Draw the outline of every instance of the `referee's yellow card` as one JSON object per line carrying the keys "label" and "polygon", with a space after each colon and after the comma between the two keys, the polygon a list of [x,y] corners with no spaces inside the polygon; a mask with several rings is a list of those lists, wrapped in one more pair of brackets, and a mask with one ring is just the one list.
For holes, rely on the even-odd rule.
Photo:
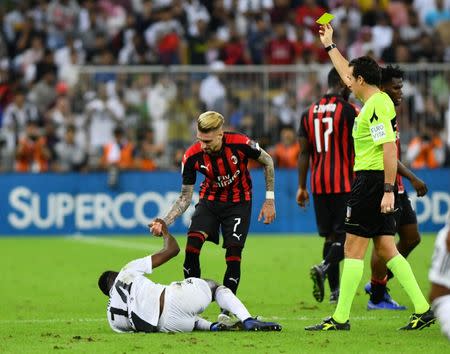
{"label": "referee's yellow card", "polygon": [[316,23],[323,25],[329,23],[334,17],[334,15],[326,12],[320,16],[316,21]]}

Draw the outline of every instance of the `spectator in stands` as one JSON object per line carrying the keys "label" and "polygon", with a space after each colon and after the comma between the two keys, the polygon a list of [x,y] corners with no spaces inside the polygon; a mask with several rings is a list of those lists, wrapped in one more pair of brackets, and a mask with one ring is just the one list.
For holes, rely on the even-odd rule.
{"label": "spectator in stands", "polygon": [[413,53],[413,56],[416,62],[425,62],[427,63],[432,62],[442,62],[444,53],[443,54],[443,49],[440,42],[440,39],[424,33],[419,40],[419,45]]}
{"label": "spectator in stands", "polygon": [[87,159],[87,155],[84,147],[79,145],[75,140],[76,132],[76,127],[73,125],[68,125],[65,130],[65,134],[64,139],[56,144],[55,149],[55,161],[53,166],[53,170],[59,172],[64,172],[81,171],[86,168]]}
{"label": "spectator in stands", "polygon": [[57,96],[55,84],[56,84],[56,72],[54,67],[47,67],[45,71],[43,72],[42,77],[38,83],[33,87],[28,96],[29,101],[36,105],[41,116],[44,116],[45,112],[50,109],[52,104],[54,103]]}
{"label": "spectator in stands", "polygon": [[356,41],[352,43],[348,50],[348,54],[349,58],[355,58],[379,52],[377,50],[376,44],[373,38],[372,28],[368,26],[363,26],[360,30]]}
{"label": "spectator in stands", "polygon": [[179,21],[173,18],[169,7],[160,9],[159,14],[159,20],[151,25],[144,33],[145,39],[149,47],[156,52],[157,56],[158,64],[169,65],[180,64],[181,60],[182,43],[181,39],[184,35],[184,31]]}
{"label": "spectator in stands", "polygon": [[445,160],[445,144],[440,136],[440,132],[442,128],[441,124],[437,120],[427,121],[422,134],[412,139],[408,146],[406,158],[411,167],[415,169],[430,168],[438,168],[442,166]]}
{"label": "spectator in stands", "polygon": [[274,30],[274,35],[272,39],[268,42],[265,48],[265,58],[264,63],[270,65],[290,65],[295,63],[296,53],[295,43],[288,39],[287,34],[286,28],[284,24],[276,24]]}
{"label": "spectator in stands", "polygon": [[325,11],[325,8],[318,5],[316,0],[304,0],[302,5],[296,9],[296,24],[300,26],[305,26],[314,33],[317,33],[319,26],[316,22],[316,19],[320,17]]}
{"label": "spectator in stands", "polygon": [[295,131],[292,126],[286,126],[281,129],[280,138],[280,142],[275,145],[273,149],[269,150],[270,155],[273,157],[274,161],[276,167],[282,168],[286,168],[290,169],[297,168],[298,160],[300,152],[300,145],[297,140]]}
{"label": "spectator in stands", "polygon": [[233,96],[228,103],[228,108],[229,106],[228,112],[230,113],[226,116],[229,116],[229,125],[234,129],[238,129],[244,116],[244,110],[242,109],[241,102],[240,98],[237,96]]}
{"label": "spectator in stands", "polygon": [[58,69],[58,77],[59,81],[66,83],[70,89],[74,88],[79,81],[80,69],[79,65],[81,64],[79,57],[79,53],[75,50],[71,50],[69,54],[69,58],[60,65]]}
{"label": "spectator in stands", "polygon": [[[28,42],[28,38],[22,38],[18,41],[17,46],[23,45],[25,48],[13,59],[13,64],[17,71],[21,72],[24,76],[24,80],[27,84],[33,82],[36,77],[36,64],[43,58],[45,50],[43,36],[40,34],[35,33],[28,36],[31,38],[29,48],[25,47]],[[30,32],[31,23],[26,22],[25,29]]]}
{"label": "spectator in stands", "polygon": [[225,64],[220,61],[215,61],[210,66],[210,72],[208,76],[201,81],[199,96],[200,94],[200,99],[205,105],[207,110],[211,110],[219,112],[225,112],[226,94],[226,89],[224,85],[221,81],[221,73],[225,68]]}
{"label": "spectator in stands", "polygon": [[335,16],[334,23],[336,28],[339,28],[339,33],[343,21],[345,20],[348,24],[351,29],[355,31],[360,29],[361,25],[361,13],[355,5],[354,0],[343,0],[340,6],[336,7],[331,13]]}
{"label": "spectator in stands", "polygon": [[32,172],[36,173],[40,172],[44,172],[48,170],[48,162],[51,156],[50,152],[47,146],[45,137],[41,135],[39,128],[36,121],[30,120],[26,124],[24,135],[19,140],[16,151],[16,155],[15,172]]}
{"label": "spectator in stands", "polygon": [[434,28],[441,22],[446,21],[450,21],[450,10],[449,8],[445,8],[444,0],[435,0],[436,8],[432,8],[427,11],[426,12],[425,17],[425,21],[426,25],[432,28]]}
{"label": "spectator in stands", "polygon": [[76,0],[52,0],[49,4],[47,9],[48,33],[48,38],[47,40],[49,48],[59,48],[64,42],[65,33],[72,30],[77,24],[80,9]]}
{"label": "spectator in stands", "polygon": [[103,84],[99,86],[98,93],[98,97],[94,99],[86,105],[85,113],[86,121],[85,125],[87,132],[89,147],[89,152],[92,156],[94,167],[97,163],[97,160],[103,146],[109,143],[113,140],[113,131],[114,127],[124,122],[125,114],[125,110],[123,106],[117,98],[112,96],[108,97],[106,86]]}
{"label": "spectator in stands", "polygon": [[45,139],[47,148],[49,152],[50,157],[49,155],[48,161],[49,167],[50,169],[51,167],[54,162],[56,158],[56,152],[55,148],[57,144],[58,144],[60,140],[56,132],[56,125],[50,120],[46,120],[44,124],[43,130],[42,134]]}
{"label": "spectator in stands", "polygon": [[392,44],[393,34],[393,29],[390,22],[390,19],[387,13],[383,12],[379,12],[376,17],[376,23],[374,27],[373,25],[372,32],[374,47],[374,52],[377,58],[379,58],[383,50],[388,47]]}
{"label": "spectator in stands", "polygon": [[169,77],[168,72],[160,75],[157,82],[150,90],[148,98],[148,107],[152,122],[152,128],[155,133],[156,143],[165,145],[167,142],[168,120],[168,111],[171,103],[175,98],[177,94],[177,88],[173,80]]}
{"label": "spectator in stands", "polygon": [[164,146],[162,145],[155,144],[154,139],[154,134],[153,129],[149,128],[145,128],[143,132],[135,155],[135,165],[138,170],[145,171],[155,171],[158,167],[158,160],[164,151]]}
{"label": "spectator in stands", "polygon": [[112,188],[117,186],[120,171],[133,169],[135,166],[134,161],[135,145],[127,139],[124,129],[120,126],[116,126],[113,131],[114,139],[113,141],[109,142],[103,147],[102,166],[104,168],[108,171],[108,185]]}
{"label": "spectator in stands", "polygon": [[3,115],[2,127],[6,133],[10,134],[11,146],[15,146],[17,144],[19,136],[25,129],[27,122],[32,121],[39,122],[39,113],[35,105],[27,101],[25,88],[19,87],[14,93],[14,100],[6,108]]}
{"label": "spectator in stands", "polygon": [[188,64],[193,65],[207,65],[207,53],[209,48],[210,38],[211,34],[208,32],[207,23],[204,18],[198,18],[196,24],[197,29],[194,34],[190,34],[187,36],[188,58]]}
{"label": "spectator in stands", "polygon": [[262,15],[258,15],[260,16],[255,17],[253,22],[251,23],[249,31],[247,37],[247,43],[249,48],[251,59],[254,64],[262,64],[264,59],[264,49],[267,43],[271,36],[271,32],[270,23]]}
{"label": "spectator in stands", "polygon": [[192,100],[189,100],[188,95],[181,85],[178,85],[177,93],[174,99],[169,104],[169,108],[167,114],[168,124],[166,156],[167,159],[166,166],[170,165],[170,162],[174,160],[175,152],[179,149],[184,149],[188,148],[192,141],[193,137],[191,130],[191,126],[193,122],[198,115],[199,109]]}
{"label": "spectator in stands", "polygon": [[225,42],[221,49],[221,55],[223,62],[227,65],[243,65],[251,63],[251,58],[248,50],[247,45],[243,37],[238,32],[236,28],[233,25],[230,29],[229,40]]}
{"label": "spectator in stands", "polygon": [[[415,42],[419,39],[423,32],[423,28],[421,28],[419,18],[417,14],[413,9],[409,9],[408,11],[407,24],[399,28],[399,31],[401,40],[410,45],[414,45]],[[395,35],[395,30],[394,33]]]}

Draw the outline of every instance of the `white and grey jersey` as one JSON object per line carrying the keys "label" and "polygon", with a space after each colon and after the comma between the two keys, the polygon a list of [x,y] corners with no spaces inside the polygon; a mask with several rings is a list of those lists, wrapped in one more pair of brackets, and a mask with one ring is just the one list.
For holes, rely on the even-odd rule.
{"label": "white and grey jersey", "polygon": [[429,280],[433,283],[446,287],[450,289],[450,253],[447,249],[446,242],[447,236],[450,231],[450,224],[441,229],[436,237],[434,253],[433,254],[431,267],[429,273]]}
{"label": "white and grey jersey", "polygon": [[107,317],[111,328],[117,332],[151,332],[155,331],[158,324],[160,301],[160,296],[165,288],[165,286],[153,282],[143,275],[152,273],[152,263],[151,256],[147,256],[133,261],[123,267],[110,291],[110,298],[107,309]]}

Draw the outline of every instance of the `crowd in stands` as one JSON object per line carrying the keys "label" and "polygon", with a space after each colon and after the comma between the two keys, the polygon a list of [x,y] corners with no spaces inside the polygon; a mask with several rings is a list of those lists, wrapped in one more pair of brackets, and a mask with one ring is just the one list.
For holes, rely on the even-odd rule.
{"label": "crowd in stands", "polygon": [[[400,110],[405,162],[414,168],[434,168],[449,165],[450,129],[450,0],[98,0],[38,0],[34,1],[4,0],[0,5],[0,171],[34,172],[53,171],[59,172],[100,170],[111,168],[151,171],[158,169],[178,169],[185,149],[195,138],[195,119],[203,110],[216,110],[226,115],[228,128],[237,130],[256,138],[273,156],[278,167],[295,168],[299,150],[296,135],[300,113],[326,90],[324,75],[329,67],[286,75],[282,73],[270,75],[268,87],[262,84],[259,76],[227,75],[227,69],[234,65],[282,65],[303,64],[312,68],[317,64],[329,64],[328,56],[319,41],[316,20],[325,10],[334,14],[333,24],[337,46],[349,58],[370,54],[381,63],[441,63],[438,70],[427,70],[425,79],[408,70],[405,79],[405,101]],[[167,67],[159,72],[133,74],[120,71],[103,69],[87,73],[83,68],[93,65],[99,67],[157,65]],[[170,68],[179,65],[206,66],[208,71],[171,73]]]}

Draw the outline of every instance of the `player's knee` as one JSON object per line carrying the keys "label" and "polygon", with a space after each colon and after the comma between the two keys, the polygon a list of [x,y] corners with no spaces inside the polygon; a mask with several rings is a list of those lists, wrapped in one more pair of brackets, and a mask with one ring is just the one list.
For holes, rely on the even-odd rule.
{"label": "player's knee", "polygon": [[215,299],[215,294],[217,290],[220,286],[217,282],[211,279],[203,279],[208,285],[211,291],[212,297],[213,302]]}
{"label": "player's knee", "polygon": [[226,249],[226,253],[225,256],[226,262],[240,262],[241,260],[242,251],[242,247],[235,246],[231,246]]}
{"label": "player's knee", "polygon": [[405,240],[402,241],[406,243],[406,248],[408,249],[412,249],[419,245],[421,241],[420,235],[417,232],[416,234],[409,238]]}
{"label": "player's knee", "polygon": [[206,238],[204,234],[201,232],[189,232],[185,251],[187,252],[185,253],[190,253],[199,254],[204,243]]}

